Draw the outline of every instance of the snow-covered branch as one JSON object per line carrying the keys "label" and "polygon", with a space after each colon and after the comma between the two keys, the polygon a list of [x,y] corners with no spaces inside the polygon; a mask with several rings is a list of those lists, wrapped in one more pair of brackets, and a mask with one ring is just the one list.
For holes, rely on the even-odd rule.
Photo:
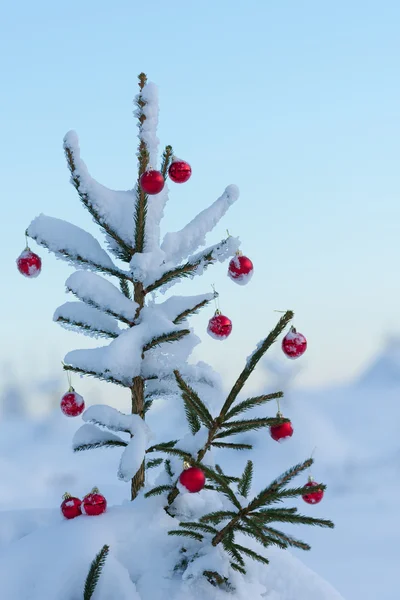
{"label": "snow-covered branch", "polygon": [[110,282],[98,275],[85,271],[77,271],[70,276],[66,282],[66,288],[82,301],[91,306],[102,311],[123,322],[129,324],[133,322],[137,308],[137,304],[129,299]]}
{"label": "snow-covered branch", "polygon": [[64,138],[64,148],[71,175],[71,182],[76,189],[83,203],[94,219],[105,231],[110,250],[118,257],[128,262],[133,254],[133,211],[136,193],[132,190],[126,191],[114,191],[100,184],[90,176],[85,163],[81,160],[78,136],[74,131],[69,131]]}
{"label": "snow-covered branch", "polygon": [[27,230],[27,235],[62,259],[75,266],[83,266],[89,269],[102,272],[124,278],[130,279],[130,275],[116,267],[106,252],[101,247],[98,241],[90,234],[84,230],[66,221],[59,219],[43,215],[39,215],[32,222]]}
{"label": "snow-covered branch", "polygon": [[121,329],[119,328],[116,320],[110,316],[93,307],[80,302],[67,302],[58,308],[54,313],[53,320],[59,323],[67,329],[75,329],[80,332],[93,337],[102,337],[100,336],[115,338],[121,333]]}
{"label": "snow-covered branch", "polygon": [[93,424],[87,423],[80,427],[76,432],[73,438],[73,450],[77,452],[89,449],[93,449],[103,447],[126,447],[128,443],[118,436],[108,431],[105,431]]}
{"label": "snow-covered branch", "polygon": [[205,245],[206,241],[206,234],[210,232],[218,223],[230,207],[239,198],[239,189],[234,185],[229,185],[221,196],[212,205],[201,212],[189,223],[180,231],[176,232],[167,233],[164,237],[161,248],[165,252],[167,261],[178,263],[185,259],[188,255],[194,252],[201,246]]}

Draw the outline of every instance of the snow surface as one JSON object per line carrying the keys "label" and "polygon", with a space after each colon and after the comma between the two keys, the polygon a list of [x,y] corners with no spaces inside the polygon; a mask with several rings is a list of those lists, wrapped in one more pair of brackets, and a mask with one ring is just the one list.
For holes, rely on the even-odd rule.
{"label": "snow surface", "polygon": [[[39,244],[46,247],[54,253],[58,257],[74,265],[81,263],[82,261],[92,263],[96,266],[84,265],[88,268],[103,269],[110,269],[117,272],[120,271],[114,264],[106,251],[102,249],[98,241],[90,234],[84,230],[64,220],[46,216],[42,214],[35,218],[28,227],[27,234]],[[64,256],[66,252],[69,256]]]}

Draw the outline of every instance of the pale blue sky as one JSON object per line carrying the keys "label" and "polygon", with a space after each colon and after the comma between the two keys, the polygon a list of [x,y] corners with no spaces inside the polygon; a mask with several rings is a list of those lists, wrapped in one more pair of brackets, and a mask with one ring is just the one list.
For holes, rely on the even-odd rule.
{"label": "pale blue sky", "polygon": [[71,127],[79,132],[83,156],[93,175],[104,184],[121,189],[133,187],[136,174],[136,132],[131,103],[136,90],[136,75],[143,70],[159,85],[161,106],[159,135],[163,144],[172,143],[177,154],[192,163],[193,177],[185,186],[174,186],[163,227],[177,229],[220,194],[228,183],[238,184],[242,198],[208,240],[212,243],[223,236],[226,228],[243,240],[243,251],[255,261],[255,276],[247,287],[236,286],[226,276],[225,265],[192,284],[175,287],[176,293],[207,291],[214,281],[221,295],[221,309],[233,319],[234,330],[228,341],[219,344],[203,334],[209,314],[204,314],[193,322],[205,342],[196,355],[232,374],[279,316],[272,310],[294,308],[297,326],[310,340],[301,383],[317,385],[349,378],[371,358],[387,330],[399,330],[399,179],[400,129],[399,39],[400,3],[396,1],[248,1],[153,2],[72,0],[68,2],[8,2],[0,19],[1,90],[0,109],[2,140],[0,151],[3,215],[1,233],[3,251],[2,344],[0,359],[19,363],[22,372],[57,370],[66,350],[89,345],[88,338],[65,332],[50,321],[55,308],[66,300],[63,283],[71,270],[40,249],[45,262],[41,277],[30,282],[17,273],[14,260],[24,246],[23,229],[40,211],[95,230],[70,184],[62,150],[62,137]]}

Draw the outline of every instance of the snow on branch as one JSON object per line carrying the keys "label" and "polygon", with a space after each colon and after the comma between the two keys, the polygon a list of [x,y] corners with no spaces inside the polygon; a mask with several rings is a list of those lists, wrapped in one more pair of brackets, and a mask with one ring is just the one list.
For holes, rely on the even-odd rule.
{"label": "snow on branch", "polygon": [[144,86],[140,93],[136,97],[136,103],[140,98],[144,103],[142,109],[145,119],[141,125],[139,137],[146,145],[149,156],[149,163],[152,168],[156,168],[157,165],[159,140],[156,135],[158,124],[159,109],[158,94],[158,87],[153,83],[148,81]]}
{"label": "snow on branch", "polygon": [[85,424],[78,429],[74,435],[73,440],[73,450],[77,452],[89,449],[93,449],[103,447],[118,447],[116,446],[124,447],[128,445],[128,443],[118,436],[112,433],[103,430],[93,424]]}
{"label": "snow on branch", "polygon": [[78,136],[75,131],[69,131],[64,138],[64,148],[71,175],[71,182],[76,189],[83,203],[94,219],[105,231],[110,248],[119,258],[129,261],[133,254],[133,215],[135,200],[135,191],[114,191],[100,184],[91,177],[85,164],[81,158]]}
{"label": "snow on branch", "polygon": [[122,480],[127,482],[135,476],[144,461],[146,450],[152,438],[152,435],[150,430],[142,418],[138,415],[133,414],[129,417],[131,421],[130,426],[131,438],[121,457],[118,473],[118,477]]}
{"label": "snow on branch", "polygon": [[[142,359],[149,349],[149,354],[153,354],[158,350],[154,346],[162,345],[166,342],[174,342],[179,355],[179,346],[182,342],[181,337],[191,338],[190,332],[181,325],[174,325],[157,307],[151,306],[142,309],[139,323],[132,327],[121,332],[119,336],[108,345],[100,348],[76,350],[69,352],[65,358],[65,363],[74,369],[106,379],[113,379],[130,388],[134,377],[140,375],[145,363]],[[124,296],[124,300],[128,301]]]}
{"label": "snow on branch", "polygon": [[214,294],[211,293],[192,296],[185,297],[181,296],[173,296],[157,306],[164,312],[168,319],[169,319],[175,323],[178,323],[195,313],[201,308],[206,305],[214,299]]}
{"label": "snow on branch", "polygon": [[66,221],[59,219],[43,215],[39,215],[32,222],[27,230],[27,235],[37,241],[37,243],[47,248],[51,251],[58,257],[63,259],[75,266],[82,265],[90,269],[95,270],[122,277],[129,278],[129,274],[125,273],[115,266],[107,253],[101,247],[99,243],[92,235],[80,228]]}
{"label": "snow on branch", "polygon": [[128,433],[131,433],[131,415],[126,415],[114,408],[106,405],[92,405],[83,413],[82,418],[86,423],[90,423],[106,427],[110,430]]}
{"label": "snow on branch", "polygon": [[93,337],[109,337],[116,338],[121,332],[116,320],[110,316],[93,307],[80,302],[66,302],[55,311],[53,318],[54,321],[59,323],[67,329],[72,329]]}
{"label": "snow on branch", "polygon": [[230,207],[239,198],[239,189],[234,185],[229,185],[221,196],[209,207],[201,212],[189,223],[180,231],[166,234],[162,243],[161,248],[166,254],[168,261],[172,261],[178,263],[185,259],[189,254],[195,252],[200,246],[204,246],[206,242],[205,238],[207,233],[211,231],[218,223]]}
{"label": "snow on branch", "polygon": [[227,259],[233,256],[240,246],[240,242],[238,238],[231,236],[197,254],[189,257],[186,263],[167,270],[159,268],[154,281],[145,282],[145,292],[146,294],[160,288],[161,293],[182,279],[188,277],[192,278],[197,275],[202,275],[204,271],[208,266],[217,262],[223,262]]}
{"label": "snow on branch", "polygon": [[129,299],[116,287],[110,282],[98,275],[85,271],[76,271],[66,280],[66,288],[81,300],[87,304],[108,314],[123,322],[129,324],[133,323],[138,305]]}

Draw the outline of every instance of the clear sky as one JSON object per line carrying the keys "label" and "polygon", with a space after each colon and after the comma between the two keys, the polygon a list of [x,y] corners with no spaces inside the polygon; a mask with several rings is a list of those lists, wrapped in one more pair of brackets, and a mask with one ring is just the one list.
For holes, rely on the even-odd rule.
{"label": "clear sky", "polygon": [[242,193],[239,201],[209,239],[211,244],[223,237],[226,228],[242,238],[242,249],[255,263],[255,276],[247,287],[238,287],[226,277],[226,266],[217,267],[204,278],[175,288],[176,293],[208,291],[213,281],[221,295],[221,308],[235,323],[230,339],[220,344],[203,334],[211,311],[193,321],[205,344],[195,354],[231,375],[279,316],[273,309],[295,309],[295,324],[310,340],[301,381],[305,386],[344,380],[354,375],[371,359],[388,331],[399,331],[399,214],[400,94],[399,71],[400,43],[400,4],[397,0],[309,1],[202,0],[197,2],[70,0],[66,2],[22,1],[5,4],[0,21],[1,90],[0,101],[1,137],[0,152],[2,220],[2,338],[0,360],[18,364],[28,378],[36,371],[58,370],[66,350],[91,345],[87,338],[65,332],[51,321],[53,310],[67,299],[63,284],[71,269],[40,248],[44,261],[43,275],[31,282],[18,275],[14,260],[24,246],[24,229],[40,211],[96,231],[70,183],[62,151],[62,137],[71,128],[79,133],[83,156],[92,174],[105,185],[121,189],[133,188],[136,175],[136,133],[131,101],[137,90],[136,75],[143,70],[159,85],[161,106],[159,138],[193,165],[192,180],[172,190],[163,229],[175,230],[221,194],[227,184],[236,182]]}

